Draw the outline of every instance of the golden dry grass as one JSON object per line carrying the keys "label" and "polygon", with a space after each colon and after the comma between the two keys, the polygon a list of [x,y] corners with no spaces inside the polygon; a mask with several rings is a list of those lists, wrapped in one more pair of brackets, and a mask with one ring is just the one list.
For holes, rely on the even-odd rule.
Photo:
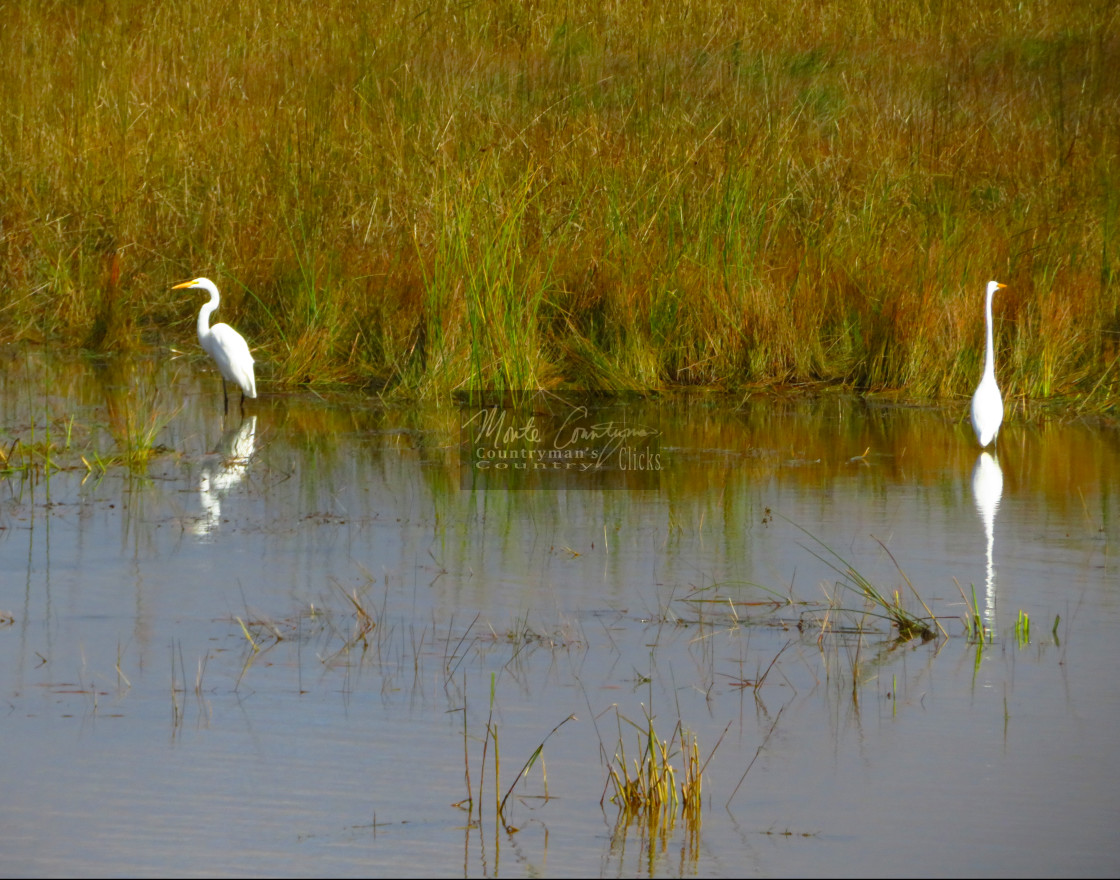
{"label": "golden dry grass", "polygon": [[224,8],[182,0],[163,5],[0,2],[0,218],[0,340],[37,339],[111,350],[158,339],[190,346],[198,302],[171,294],[171,283],[206,273],[224,290],[220,314],[250,338],[268,382],[361,382],[416,396],[440,396],[461,387],[653,387],[825,381],[932,397],[969,393],[981,370],[983,286],[992,276],[1011,285],[996,303],[1000,382],[1010,396],[1081,396],[1095,407],[1113,406],[1120,377],[1120,304],[1116,271],[1120,214],[1120,13],[1108,4],[981,2],[968,7],[847,0],[831,3],[567,3],[251,2]]}

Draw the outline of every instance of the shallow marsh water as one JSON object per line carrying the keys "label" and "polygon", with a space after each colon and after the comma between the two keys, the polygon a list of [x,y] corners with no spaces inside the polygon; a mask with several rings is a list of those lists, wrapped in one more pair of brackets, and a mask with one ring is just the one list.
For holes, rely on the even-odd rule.
{"label": "shallow marsh water", "polygon": [[[979,457],[961,405],[939,408],[847,400],[705,399],[634,409],[634,420],[661,429],[656,489],[464,490],[459,468],[460,409],[388,409],[366,396],[268,395],[247,406],[247,418],[222,419],[220,380],[198,359],[58,360],[34,349],[9,350],[0,377],[0,443],[54,448],[65,467],[10,470],[0,488],[0,670],[5,875],[699,876],[1112,875],[1120,863],[1117,638],[1120,627],[1120,438],[1115,428],[1068,420],[1026,424],[1010,413],[995,460]],[[700,818],[625,822],[607,796],[610,762],[638,756],[647,717],[664,740],[680,721],[707,762]],[[916,590],[947,634],[906,641],[842,582],[845,563],[923,616]],[[95,466],[149,424],[163,449],[144,470]],[[978,644],[961,622],[973,590],[990,639]],[[545,747],[506,804],[504,830],[496,805],[542,740]]]}

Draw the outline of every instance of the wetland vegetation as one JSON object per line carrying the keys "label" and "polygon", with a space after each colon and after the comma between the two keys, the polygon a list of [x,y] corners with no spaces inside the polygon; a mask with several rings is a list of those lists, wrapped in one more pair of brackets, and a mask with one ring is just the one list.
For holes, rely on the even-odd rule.
{"label": "wetland vegetation", "polygon": [[1077,398],[1079,408],[1113,412],[1120,375],[1120,160],[1120,12],[1105,3],[984,1],[962,9],[943,2],[901,7],[886,0],[733,4],[707,0],[667,4],[564,2],[247,2],[221,10],[195,0],[166,3],[0,3],[5,37],[0,46],[0,290],[0,341],[37,340],[114,352],[158,339],[191,346],[198,301],[172,294],[171,284],[206,273],[224,290],[223,315],[251,340],[267,387],[355,383],[404,397],[441,398],[462,387],[648,389],[820,383],[920,397],[964,397],[975,385],[983,360],[983,290],[990,277],[1010,285],[996,308],[1000,382],[1010,400]]}

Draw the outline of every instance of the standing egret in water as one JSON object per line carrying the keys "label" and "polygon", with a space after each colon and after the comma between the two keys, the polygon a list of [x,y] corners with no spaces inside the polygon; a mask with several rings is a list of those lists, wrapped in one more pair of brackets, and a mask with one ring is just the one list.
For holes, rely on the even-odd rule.
{"label": "standing egret in water", "polygon": [[220,300],[218,288],[208,278],[200,277],[193,280],[176,285],[171,289],[200,288],[209,292],[210,300],[201,307],[198,317],[197,330],[200,343],[217,365],[221,374],[225,412],[228,413],[227,380],[236,383],[242,391],[241,406],[243,412],[245,397],[257,398],[254,373],[254,362],[245,339],[225,322],[209,326],[210,315],[218,308]]}
{"label": "standing egret in water", "polygon": [[1003,419],[1003,400],[995,377],[994,351],[992,317],[992,301],[994,292],[1007,286],[994,280],[988,283],[986,293],[985,315],[986,323],[986,350],[983,376],[972,398],[971,411],[971,422],[980,446],[986,447],[995,440]]}

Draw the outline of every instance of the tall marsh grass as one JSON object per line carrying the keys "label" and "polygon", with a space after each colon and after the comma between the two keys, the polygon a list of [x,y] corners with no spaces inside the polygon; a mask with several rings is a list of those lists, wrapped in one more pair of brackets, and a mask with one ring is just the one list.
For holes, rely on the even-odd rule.
{"label": "tall marsh grass", "polygon": [[186,345],[198,307],[171,294],[174,282],[206,273],[223,288],[223,317],[246,333],[269,382],[366,382],[412,396],[440,396],[464,387],[653,387],[825,381],[932,397],[969,393],[983,363],[983,285],[993,277],[1010,284],[995,306],[999,373],[1006,395],[1042,398],[1079,395],[1084,406],[1108,408],[1120,387],[1120,11],[1106,3],[983,1],[963,7],[864,0],[731,4],[709,0],[670,4],[566,2],[247,2],[218,9],[197,0],[74,4],[0,1],[0,291],[0,341],[35,338],[110,350],[167,338]]}

